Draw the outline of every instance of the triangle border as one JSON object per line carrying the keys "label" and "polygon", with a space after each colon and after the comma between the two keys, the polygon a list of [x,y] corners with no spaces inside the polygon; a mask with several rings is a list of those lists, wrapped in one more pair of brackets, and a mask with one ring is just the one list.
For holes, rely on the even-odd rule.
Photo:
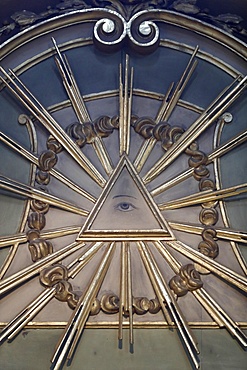
{"label": "triangle border", "polygon": [[[138,241],[169,240],[176,240],[170,227],[163,217],[158,207],[143,183],[140,178],[133,165],[125,154],[123,154],[118,164],[111,175],[107,183],[82,227],[76,240],[79,241],[132,241]],[[119,177],[125,166],[130,175],[147,204],[156,220],[161,227],[160,229],[144,230],[89,230],[95,220],[103,204]]]}

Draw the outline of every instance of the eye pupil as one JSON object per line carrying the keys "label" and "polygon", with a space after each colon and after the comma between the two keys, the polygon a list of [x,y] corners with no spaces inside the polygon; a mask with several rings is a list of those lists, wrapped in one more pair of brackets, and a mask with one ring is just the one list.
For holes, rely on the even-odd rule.
{"label": "eye pupil", "polygon": [[125,210],[129,209],[130,205],[127,203],[122,203],[121,206],[122,209]]}

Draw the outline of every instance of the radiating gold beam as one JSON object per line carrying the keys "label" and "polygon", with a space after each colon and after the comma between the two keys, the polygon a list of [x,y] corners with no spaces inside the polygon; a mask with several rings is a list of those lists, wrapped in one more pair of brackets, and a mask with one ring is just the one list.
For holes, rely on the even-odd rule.
{"label": "radiating gold beam", "polygon": [[124,142],[123,134],[124,136],[124,91],[123,86],[122,65],[120,62],[119,69],[119,141],[120,153],[119,151],[120,156],[122,155],[124,147],[123,140]]}
{"label": "radiating gold beam", "polygon": [[[94,256],[102,246],[105,243],[103,242],[95,242],[97,243],[92,243],[92,244],[89,249],[85,252],[78,258],[71,263],[68,267],[70,270],[68,274],[69,277],[73,279],[76,277],[76,276],[85,266]],[[76,263],[78,262],[77,266],[73,267],[74,264]]]}
{"label": "radiating gold beam", "polygon": [[[58,57],[54,57],[63,82],[66,91],[79,121],[83,125],[84,122],[91,122],[91,119],[83,98],[80,92],[74,76],[66,56],[61,53],[54,38],[52,38],[53,43],[55,47]],[[108,176],[113,172],[113,166],[102,139],[96,135],[92,144],[92,145],[104,169]]]}
{"label": "radiating gold beam", "polygon": [[240,275],[229,268],[210,258],[196,250],[185,244],[179,241],[174,241],[170,242],[166,242],[166,244],[183,255],[202,266],[218,276],[218,277],[223,279],[227,282],[237,287],[242,291],[247,292],[247,279],[243,276]]}
{"label": "radiating gold beam", "polygon": [[[40,237],[46,239],[53,239],[59,237],[76,234],[78,234],[81,228],[81,226],[65,226],[67,227],[63,227],[55,229],[48,230],[44,230],[40,232]],[[5,236],[0,237],[0,249],[11,245],[17,243],[19,244],[27,242],[27,238],[26,233],[17,233],[17,234]]]}
{"label": "radiating gold beam", "polygon": [[56,293],[56,287],[46,289],[40,294],[29,304],[12,320],[9,322],[1,332],[0,337],[0,343],[7,339],[10,341],[19,333],[28,322],[32,320],[32,318],[36,316],[55,295]]}
{"label": "radiating gold beam", "polygon": [[[125,80],[123,85],[122,76],[122,66],[120,63],[119,76],[119,115],[120,113],[119,122],[119,130],[120,152],[120,156],[125,153],[127,154],[129,153],[130,139],[130,131],[131,113],[132,107],[133,85],[133,66],[129,72],[129,56],[130,55],[126,54],[125,65]],[[129,74],[130,72],[130,83],[129,80]]]}
{"label": "radiating gold beam", "polygon": [[[167,91],[162,102],[159,110],[156,117],[155,122],[157,123],[161,121],[167,121],[172,113],[178,101],[197,65],[197,61],[194,60],[199,48],[197,45],[186,67],[171,96],[170,95],[174,85],[174,82],[172,82]],[[134,162],[134,166],[136,167],[137,172],[140,172],[149,156],[156,143],[156,139],[152,137],[149,139],[144,141],[140,149]]]}
{"label": "radiating gold beam", "polygon": [[185,132],[173,145],[156,163],[148,173],[144,176],[143,180],[145,184],[149,183],[155,178],[171,164],[188,146],[218,118],[239,96],[243,91],[246,87],[247,76],[246,76],[232,89],[233,84],[239,79],[239,77],[235,80],[225,89],[219,95],[210,105],[194,122]]}
{"label": "radiating gold beam", "polygon": [[[237,338],[237,339],[243,346],[247,347],[247,338],[245,334],[241,330],[235,322],[231,318],[213,298],[208,294],[204,288],[200,288],[191,292],[202,306],[216,322],[220,327],[225,326],[230,333],[232,335]],[[175,273],[178,274],[182,265],[168,250],[161,242],[154,242],[156,247],[162,256],[168,263]]]}
{"label": "radiating gold beam", "polygon": [[[38,167],[39,167],[39,162],[38,157],[33,154],[23,147],[18,143],[12,139],[2,132],[0,130],[0,140],[25,158]],[[49,172],[52,176],[61,182],[68,187],[92,202],[96,201],[95,197],[94,197],[72,181],[67,177],[58,171],[52,168]]]}
{"label": "radiating gold beam", "polygon": [[[6,326],[1,333],[0,338],[0,342],[4,341],[5,339],[12,340],[28,322],[30,322],[34,316],[35,317],[56,294],[56,287],[49,287],[42,292],[30,303],[12,320]],[[68,278],[74,278],[82,269],[93,257],[102,245],[104,243],[93,243],[86,252],[85,252],[78,258],[77,256],[67,267],[68,271]],[[80,263],[74,268],[71,268],[78,262]]]}
{"label": "radiating gold beam", "polygon": [[[207,292],[204,288],[201,289],[193,292],[194,295],[203,306],[203,302],[205,302],[204,306],[207,307],[208,312],[220,326],[225,326],[225,327],[232,336],[236,338],[241,345],[246,348],[247,346],[247,337],[245,334],[225,311]],[[221,322],[224,325],[220,325]]]}
{"label": "radiating gold beam", "polygon": [[0,188],[28,198],[38,200],[49,204],[64,210],[74,213],[78,214],[85,217],[89,215],[89,211],[85,210],[74,205],[57,197],[47,193],[43,191],[22,183],[13,180],[3,176],[0,176]]}
{"label": "radiating gold beam", "polygon": [[90,117],[85,105],[83,98],[80,93],[78,86],[76,82],[72,71],[67,59],[65,55],[62,55],[58,46],[55,39],[52,37],[52,41],[54,45],[58,57],[55,57],[55,61],[57,65],[59,71],[66,91],[71,101],[73,107],[78,118],[80,122],[90,122]]}
{"label": "radiating gold beam", "polygon": [[105,145],[103,141],[99,136],[95,136],[93,141],[92,143],[93,149],[94,147],[95,152],[99,159],[107,175],[110,176],[113,171],[113,165],[108,153]]}
{"label": "radiating gold beam", "polygon": [[220,200],[247,192],[247,183],[243,183],[235,186],[214,191],[208,190],[197,193],[165,203],[157,205],[161,211],[172,209],[176,209],[199,204]]}
{"label": "radiating gold beam", "polygon": [[153,197],[158,195],[167,190],[191,177],[193,174],[194,169],[193,168],[189,168],[176,176],[170,180],[162,184],[150,192]]}
{"label": "radiating gold beam", "polygon": [[168,285],[164,279],[147,245],[142,242],[138,242],[138,246],[142,259],[147,270],[147,272],[151,270],[154,279],[155,279],[160,291],[163,296],[163,303],[166,303],[167,306],[182,338],[183,342],[194,365],[198,370],[199,366],[199,361],[197,355],[199,351],[192,332],[184,318],[182,313]]}
{"label": "radiating gold beam", "polygon": [[122,328],[123,324],[123,316],[126,315],[129,317],[129,342],[132,346],[134,342],[133,329],[133,302],[132,285],[131,268],[130,247],[129,242],[124,242],[124,240],[121,244],[121,264],[120,287],[120,292],[119,315],[119,323],[118,338],[121,342],[123,338],[123,332]]}
{"label": "radiating gold beam", "polygon": [[118,336],[118,340],[121,342],[123,339],[123,318],[125,310],[126,304],[127,306],[126,300],[127,302],[126,293],[126,283],[127,277],[126,279],[127,269],[127,265],[125,249],[125,242],[121,242],[121,260],[120,281],[120,292],[119,311],[119,315]]}
{"label": "radiating gold beam", "polygon": [[[245,260],[242,256],[240,251],[236,244],[233,242],[243,243],[247,244],[247,233],[242,231],[239,231],[228,228],[217,228],[215,229],[216,233],[216,238],[225,240],[229,240],[234,253],[244,273],[247,274],[247,265]],[[206,229],[202,226],[200,226],[193,224],[185,224],[174,222],[169,222],[169,226],[170,225],[172,229],[188,233],[197,235],[201,235],[204,229]]]}
{"label": "radiating gold beam", "polygon": [[142,250],[143,242],[137,242],[139,252],[143,261],[150,280],[161,307],[166,320],[169,326],[174,326],[171,316],[166,307],[166,304],[165,304],[163,295],[156,278],[155,277],[153,270],[150,266],[145,258],[145,257]]}
{"label": "radiating gold beam", "polygon": [[197,60],[195,60],[195,58],[199,48],[197,45],[180,79],[177,84],[173,93],[168,103],[168,104],[165,105],[165,109],[162,109],[162,112],[160,112],[160,119],[158,120],[168,120],[176,105],[187,84],[195,69],[197,65]]}
{"label": "radiating gold beam", "polygon": [[[207,165],[211,163],[216,159],[222,156],[243,143],[247,140],[247,130],[242,131],[242,132],[231,139],[217,148],[212,152],[208,155]],[[189,169],[181,173],[170,180],[164,183],[151,191],[151,196],[156,196],[174,186],[191,177],[193,174],[194,169],[193,168],[189,168]]]}
{"label": "radiating gold beam", "polygon": [[[135,166],[137,172],[139,173],[143,167],[155,145],[157,141],[154,137],[151,137],[151,138],[144,140],[140,148],[134,161],[134,168]],[[174,83],[172,83],[169,87],[167,92],[166,93],[159,111],[156,117],[156,118],[155,122],[158,123],[161,119],[161,115],[163,111],[168,103],[168,98],[172,89],[174,85]]]}
{"label": "radiating gold beam", "polygon": [[[232,229],[228,228],[217,228],[215,229],[217,238],[247,244],[247,233],[243,231],[236,231]],[[186,224],[174,222],[169,222],[169,224],[173,229],[184,232],[197,235],[201,235],[201,234],[205,227],[192,224]]]}
{"label": "radiating gold beam", "polygon": [[66,359],[70,361],[72,357],[77,344],[79,340],[87,319],[90,313],[92,307],[93,301],[96,297],[110,264],[112,256],[114,251],[115,244],[113,241],[107,249],[88,287],[88,288],[79,300],[77,306],[73,312],[69,321],[59,342],[57,346],[54,354],[51,361],[53,365],[52,369],[56,370],[61,369],[62,364]]}
{"label": "radiating gold beam", "polygon": [[132,283],[132,278],[131,265],[131,261],[130,246],[128,242],[126,242],[126,251],[127,257],[126,255],[127,263],[127,298],[128,296],[127,302],[128,306],[129,322],[129,341],[130,345],[133,345],[134,344],[133,325],[133,302]]}
{"label": "radiating gold beam", "polygon": [[243,143],[247,140],[247,130],[245,130],[235,136],[231,139],[227,141],[228,142],[222,144],[218,147],[210,154],[208,156],[207,164],[211,163],[214,160],[222,156]]}
{"label": "radiating gold beam", "polygon": [[49,255],[36,262],[34,262],[31,266],[27,266],[27,267],[8,277],[0,281],[0,296],[11,291],[13,289],[17,287],[21,284],[27,282],[31,278],[40,273],[40,271],[44,268],[60,261],[67,257],[81,248],[85,245],[83,242],[75,242],[55,252],[51,255]]}
{"label": "radiating gold beam", "polygon": [[124,91],[124,109],[123,128],[123,132],[122,137],[123,141],[122,146],[123,144],[122,155],[124,152],[128,154],[127,150],[128,146],[129,135],[128,118],[128,97],[129,77],[129,56],[130,55],[126,54],[125,65],[125,72]]}
{"label": "radiating gold beam", "polygon": [[10,266],[17,252],[19,246],[19,242],[15,243],[9,248],[8,254],[1,267],[0,268],[0,280],[2,279]]}
{"label": "radiating gold beam", "polygon": [[[0,65],[0,70],[6,78],[5,80],[1,75],[0,80],[12,93],[30,112],[59,142],[73,158],[89,175],[93,179],[102,187],[105,185],[106,181],[98,171],[64,130],[44,107],[40,103],[31,93],[27,88],[20,80],[13,71],[9,71],[14,78],[14,80]],[[14,81],[18,81],[19,85]]]}

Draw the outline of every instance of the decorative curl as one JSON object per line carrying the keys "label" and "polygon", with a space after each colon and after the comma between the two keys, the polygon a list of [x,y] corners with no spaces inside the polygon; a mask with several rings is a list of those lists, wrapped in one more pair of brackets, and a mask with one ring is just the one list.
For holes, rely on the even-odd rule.
{"label": "decorative curl", "polygon": [[87,122],[83,124],[77,122],[72,124],[67,127],[66,131],[71,138],[74,139],[77,145],[82,148],[86,143],[91,143],[93,142],[95,137],[95,133],[91,122]]}
{"label": "decorative curl", "polygon": [[66,267],[62,265],[58,264],[47,267],[40,272],[40,281],[42,285],[50,287],[55,285],[61,281],[62,280],[67,280],[68,278],[68,272]]}
{"label": "decorative curl", "polygon": [[216,235],[217,234],[215,229],[211,228],[205,228],[202,233],[202,235],[203,241],[200,242],[198,246],[198,248],[202,254],[203,254],[211,258],[215,258],[217,257],[219,253],[219,249],[218,245],[216,241],[217,240]]}
{"label": "decorative curl", "polygon": [[218,220],[218,212],[216,209],[212,208],[204,208],[200,211],[199,218],[200,222],[204,225],[209,226],[213,225],[212,226],[216,224]]}
{"label": "decorative curl", "polygon": [[49,204],[46,203],[35,199],[31,201],[31,208],[32,210],[37,212],[44,213],[44,214],[48,212],[49,208]]}
{"label": "decorative curl", "polygon": [[161,141],[162,146],[164,150],[168,150],[178,139],[182,135],[184,131],[183,129],[177,126],[171,127],[166,121],[162,121],[157,124],[152,118],[148,117],[141,117],[143,118],[136,119],[131,122],[132,126],[136,132],[146,139],[153,137],[158,141]]}
{"label": "decorative curl", "polygon": [[142,53],[149,53],[155,51],[159,45],[160,35],[158,26],[153,22],[148,19],[144,18],[142,14],[137,14],[132,17],[128,23],[127,32],[132,47],[138,51]]}
{"label": "decorative curl", "polygon": [[77,293],[72,290],[72,285],[66,280],[62,280],[56,284],[56,292],[55,299],[56,297],[59,301],[66,302],[67,302],[69,307],[74,310],[76,306],[80,297]]}
{"label": "decorative curl", "polygon": [[93,126],[94,124],[94,129],[97,135],[103,138],[103,137],[107,137],[114,132],[113,131],[113,130],[119,128],[119,117],[117,116],[113,116],[115,117],[111,118],[107,116],[102,116],[100,117],[94,121]]}
{"label": "decorative curl", "polygon": [[119,310],[119,297],[114,294],[104,294],[101,299],[100,302],[100,306],[103,312],[110,314],[117,313]]}
{"label": "decorative curl", "polygon": [[38,238],[31,241],[30,241],[28,246],[31,256],[33,262],[35,262],[40,259],[45,257],[53,253],[53,246],[51,242],[46,240],[42,238]]}
{"label": "decorative curl", "polygon": [[45,172],[45,171],[38,170],[36,174],[36,178],[35,179],[38,184],[43,185],[48,185],[50,181],[50,176],[49,172]]}
{"label": "decorative curl", "polygon": [[153,135],[153,131],[155,124],[154,120],[152,118],[148,117],[142,117],[144,118],[140,118],[132,122],[132,126],[136,132],[146,139],[148,139],[152,137]]}
{"label": "decorative curl", "polygon": [[30,229],[34,229],[41,230],[45,227],[46,222],[44,214],[39,212],[32,212],[28,217],[28,225]]}
{"label": "decorative curl", "polygon": [[47,150],[42,153],[41,154],[39,157],[39,169],[46,172],[49,171],[56,165],[58,158],[55,152],[51,150]]}
{"label": "decorative curl", "polygon": [[208,158],[206,154],[199,150],[198,151],[198,146],[196,142],[195,142],[190,145],[190,147],[186,149],[186,154],[191,156],[188,161],[190,167],[194,168],[193,174],[194,178],[198,181],[199,181],[203,178],[209,176],[209,171],[206,165],[208,160]]}
{"label": "decorative curl", "polygon": [[157,299],[156,298],[152,299],[149,300],[147,297],[133,297],[133,305],[134,313],[136,313],[138,315],[143,315],[148,312],[152,314],[154,314],[158,313],[161,307]]}
{"label": "decorative curl", "polygon": [[193,264],[182,265],[181,267],[178,275],[176,275],[170,280],[169,285],[170,287],[178,297],[180,297],[186,295],[188,291],[193,291],[202,287],[203,285],[202,281],[201,280],[200,275],[196,269],[195,268]]}
{"label": "decorative curl", "polygon": [[52,151],[57,154],[61,152],[63,149],[62,145],[52,136],[50,135],[46,143],[47,149]]}
{"label": "decorative curl", "polygon": [[97,21],[94,27],[94,32],[93,37],[95,45],[99,48],[104,50],[109,46],[113,51],[120,47],[127,34],[127,24],[123,17],[119,15],[113,14],[115,15],[112,19],[108,18],[103,18]]}
{"label": "decorative curl", "polygon": [[90,315],[92,316],[96,315],[100,312],[101,306],[99,299],[95,298],[95,300],[94,300],[91,308]]}

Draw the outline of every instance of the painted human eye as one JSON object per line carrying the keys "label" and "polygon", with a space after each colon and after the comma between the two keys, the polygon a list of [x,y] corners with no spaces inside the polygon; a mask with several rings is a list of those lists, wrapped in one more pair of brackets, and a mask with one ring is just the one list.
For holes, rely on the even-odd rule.
{"label": "painted human eye", "polygon": [[114,207],[115,209],[120,211],[123,212],[128,212],[132,211],[137,208],[131,203],[127,202],[121,202],[119,203]]}

